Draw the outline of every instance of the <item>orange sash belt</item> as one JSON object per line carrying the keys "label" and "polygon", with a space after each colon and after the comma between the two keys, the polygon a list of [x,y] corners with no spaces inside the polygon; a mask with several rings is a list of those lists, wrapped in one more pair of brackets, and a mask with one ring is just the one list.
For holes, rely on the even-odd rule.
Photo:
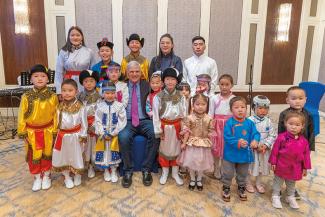
{"label": "orange sash belt", "polygon": [[[88,128],[93,126],[94,120],[95,120],[95,116],[87,116]],[[96,134],[92,132],[88,135],[90,135],[92,137],[96,136]]]}
{"label": "orange sash belt", "polygon": [[164,131],[165,125],[173,125],[175,127],[176,133],[177,138],[180,139],[181,123],[181,119],[170,120],[162,119],[161,120],[161,126],[163,133]]}
{"label": "orange sash belt", "polygon": [[71,79],[73,75],[74,76],[79,76],[81,72],[82,71],[66,71],[65,76],[64,74],[64,79]]}
{"label": "orange sash belt", "polygon": [[56,141],[55,146],[54,146],[56,150],[60,151],[61,149],[63,136],[66,134],[71,134],[79,132],[81,128],[81,124],[78,125],[73,128],[67,129],[60,129],[58,133]]}
{"label": "orange sash belt", "polygon": [[34,125],[26,123],[26,127],[30,129],[34,130],[35,134],[35,136],[36,150],[40,150],[44,149],[45,145],[44,138],[44,129],[45,129],[52,126],[53,124],[53,119],[52,121],[46,124],[42,125]]}

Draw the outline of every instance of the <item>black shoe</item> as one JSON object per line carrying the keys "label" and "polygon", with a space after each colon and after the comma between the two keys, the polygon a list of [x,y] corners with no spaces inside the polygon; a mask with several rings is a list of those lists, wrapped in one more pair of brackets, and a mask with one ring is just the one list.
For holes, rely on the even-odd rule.
{"label": "black shoe", "polygon": [[132,175],[134,174],[130,173],[125,173],[122,180],[122,186],[125,188],[129,188],[131,186],[132,182]]}
{"label": "black shoe", "polygon": [[297,188],[295,191],[295,195],[294,195],[296,199],[297,200],[301,200],[301,197],[298,191],[297,192]]}
{"label": "black shoe", "polygon": [[148,171],[143,171],[142,173],[143,177],[143,181],[142,179],[144,185],[146,186],[150,186],[151,185],[153,181],[151,173]]}
{"label": "black shoe", "polygon": [[199,191],[203,191],[203,186],[201,181],[197,181],[196,185],[198,190]]}
{"label": "black shoe", "polygon": [[240,200],[245,201],[247,200],[247,196],[245,192],[246,188],[245,190],[245,186],[238,186],[238,192],[239,198]]}
{"label": "black shoe", "polygon": [[228,186],[223,185],[222,199],[226,202],[230,202],[230,187]]}
{"label": "black shoe", "polygon": [[192,180],[191,180],[188,187],[189,189],[189,190],[193,191],[194,190],[196,185],[196,181]]}

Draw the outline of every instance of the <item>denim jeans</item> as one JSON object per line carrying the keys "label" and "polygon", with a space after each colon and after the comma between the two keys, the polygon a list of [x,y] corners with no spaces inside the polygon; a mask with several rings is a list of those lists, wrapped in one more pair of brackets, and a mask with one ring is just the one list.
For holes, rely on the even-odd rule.
{"label": "denim jeans", "polygon": [[124,166],[123,167],[124,172],[133,172],[133,168],[132,149],[134,137],[137,135],[142,135],[147,138],[147,145],[146,149],[145,158],[142,165],[143,171],[151,171],[155,158],[156,158],[159,145],[159,139],[155,139],[153,124],[152,120],[148,119],[143,119],[145,120],[140,120],[139,126],[134,127],[129,119],[125,128],[118,134],[119,144],[120,151]]}

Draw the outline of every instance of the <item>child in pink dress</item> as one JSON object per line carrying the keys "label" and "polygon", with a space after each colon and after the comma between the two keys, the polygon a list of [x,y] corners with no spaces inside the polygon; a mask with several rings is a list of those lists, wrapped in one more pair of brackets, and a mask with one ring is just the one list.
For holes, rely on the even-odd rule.
{"label": "child in pink dress", "polygon": [[219,83],[220,93],[216,95],[211,96],[210,99],[209,111],[209,115],[214,118],[215,126],[215,134],[213,134],[211,139],[213,144],[212,147],[212,152],[215,159],[214,172],[214,177],[220,180],[221,176],[221,172],[220,168],[221,162],[223,158],[224,142],[224,129],[225,123],[232,115],[229,105],[230,100],[235,96],[231,93],[231,89],[233,86],[233,79],[231,75],[227,74],[222,74],[219,79]]}
{"label": "child in pink dress", "polygon": [[296,181],[301,180],[303,176],[307,176],[307,169],[311,169],[310,153],[308,140],[303,135],[303,130],[305,122],[305,118],[303,114],[296,111],[288,111],[284,120],[286,131],[278,135],[278,136],[273,146],[269,161],[274,172],[275,176],[274,175],[272,198],[272,206],[279,209],[283,207],[280,200],[280,191],[283,184],[285,181],[287,195],[286,200],[292,209],[298,209],[299,207],[296,201],[295,194],[295,185]]}
{"label": "child in pink dress", "polygon": [[177,160],[177,163],[181,166],[189,169],[190,177],[189,189],[194,191],[195,185],[199,191],[203,190],[202,180],[203,172],[205,171],[209,172],[213,171],[213,157],[211,152],[211,148],[212,144],[210,138],[210,136],[213,131],[213,119],[207,114],[208,102],[208,97],[202,94],[198,94],[193,97],[193,112],[184,119],[182,126],[182,132],[184,136],[181,147],[182,151]]}

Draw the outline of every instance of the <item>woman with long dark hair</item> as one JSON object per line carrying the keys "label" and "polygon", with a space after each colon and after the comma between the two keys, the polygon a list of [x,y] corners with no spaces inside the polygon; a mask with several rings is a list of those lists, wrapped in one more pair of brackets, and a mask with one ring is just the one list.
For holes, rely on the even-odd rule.
{"label": "woman with long dark hair", "polygon": [[153,72],[158,71],[164,71],[165,69],[170,67],[175,68],[179,71],[182,76],[183,66],[181,58],[175,55],[173,50],[174,46],[173,39],[171,35],[167,33],[160,37],[159,46],[159,52],[158,56],[152,58],[150,65],[149,72],[149,79],[153,73]]}
{"label": "woman with long dark hair", "polygon": [[55,76],[55,85],[57,94],[61,94],[61,84],[64,79],[72,78],[72,79],[77,81],[79,91],[82,90],[82,87],[79,83],[79,75],[82,70],[86,70],[90,69],[92,65],[96,64],[94,55],[91,49],[85,46],[84,38],[82,30],[77,26],[73,26],[69,29],[66,43],[61,49],[57,58]]}

